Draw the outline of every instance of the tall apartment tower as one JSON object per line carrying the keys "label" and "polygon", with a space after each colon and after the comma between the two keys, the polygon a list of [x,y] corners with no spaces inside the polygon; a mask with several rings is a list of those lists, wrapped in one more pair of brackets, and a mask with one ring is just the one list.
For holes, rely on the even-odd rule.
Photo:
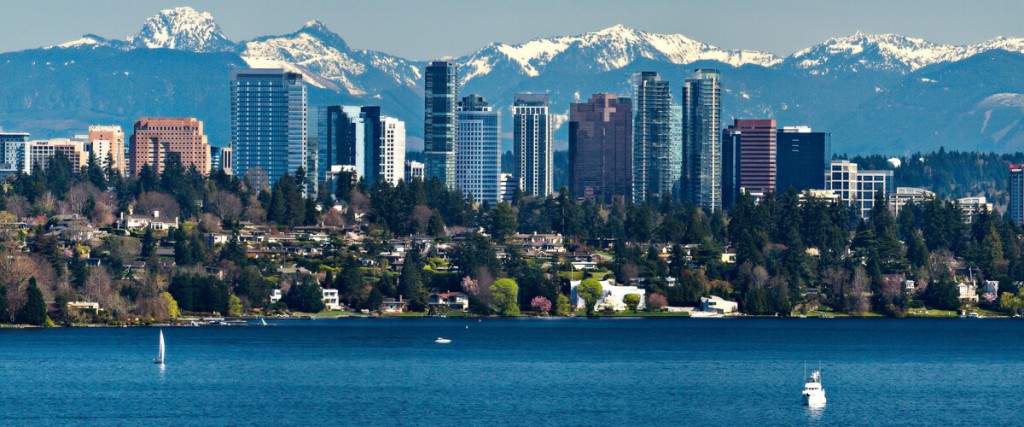
{"label": "tall apartment tower", "polygon": [[740,191],[762,195],[776,190],[776,121],[772,119],[735,119],[733,124],[722,131],[722,200],[724,208],[730,208],[738,196]]}
{"label": "tall apartment tower", "polygon": [[635,116],[633,123],[633,200],[638,203],[648,199],[652,199],[670,195],[679,178],[679,169],[672,170],[672,128],[671,124],[672,110],[671,92],[668,81],[662,81],[656,72],[640,72],[632,75],[633,97],[633,112]]}
{"label": "tall apartment tower", "polygon": [[406,129],[404,121],[388,116],[380,116],[379,122],[381,130],[381,136],[379,148],[376,152],[375,169],[376,176],[379,181],[386,181],[392,185],[396,185],[405,178]]}
{"label": "tall apartment tower", "polygon": [[599,93],[594,95],[585,103],[574,103],[570,105],[569,124],[569,188],[574,198],[581,199],[590,199],[606,203],[615,200],[626,200],[632,197],[633,164],[632,155],[632,145],[633,119],[631,98],[611,94]]}
{"label": "tall apartment tower", "polygon": [[682,124],[683,136],[683,158],[681,186],[684,198],[689,200],[697,206],[713,211],[720,210],[722,198],[721,179],[722,170],[721,145],[721,87],[719,70],[713,69],[699,69],[684,83],[682,104],[683,112]]}
{"label": "tall apartment tower", "polygon": [[121,126],[90,126],[88,129],[88,137],[89,151],[93,155],[100,166],[105,169],[109,167],[123,176],[127,169],[125,162],[125,136]]}
{"label": "tall apartment tower", "polygon": [[203,122],[193,118],[142,118],[134,123],[134,129],[130,141],[130,168],[134,176],[138,176],[145,164],[155,168],[158,173],[162,173],[169,153],[177,153],[183,166],[186,170],[193,166],[201,175],[208,175],[211,169],[210,145],[204,131]]}
{"label": "tall apartment tower", "polygon": [[1019,225],[1024,223],[1024,164],[1010,164],[1009,185],[1009,194],[1008,211],[1010,219]]}
{"label": "tall apartment tower", "polygon": [[513,106],[513,145],[515,161],[514,174],[523,194],[544,197],[553,192],[552,172],[553,166],[553,141],[549,110],[549,94],[516,94]]}
{"label": "tall apartment tower", "polygon": [[458,115],[458,134],[456,154],[456,187],[472,197],[475,201],[493,204],[500,203],[501,147],[500,112],[493,110],[483,97],[476,94],[471,94],[462,98]]}
{"label": "tall apartment tower", "polygon": [[825,183],[824,177],[831,155],[831,134],[824,132],[813,132],[810,127],[802,126],[780,128],[777,132],[777,152],[776,159],[777,173],[776,186],[777,192],[786,192],[791,187],[800,192],[812,189],[825,189]]}
{"label": "tall apartment tower", "polygon": [[259,169],[261,173],[253,175],[255,185],[260,186],[272,185],[285,174],[293,174],[301,167],[305,167],[307,159],[307,89],[301,74],[278,69],[235,68],[231,70],[231,136],[233,143],[233,173],[243,178],[251,170]]}
{"label": "tall apartment tower", "polygon": [[458,68],[454,62],[436,61],[426,67],[424,92],[425,96],[424,149],[426,179],[436,178],[450,188],[455,186],[456,145],[458,126]]}

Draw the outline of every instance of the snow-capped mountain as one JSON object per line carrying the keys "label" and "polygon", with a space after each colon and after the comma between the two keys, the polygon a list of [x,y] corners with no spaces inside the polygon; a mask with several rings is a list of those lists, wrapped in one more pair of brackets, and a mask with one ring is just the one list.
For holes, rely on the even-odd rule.
{"label": "snow-capped mountain", "polygon": [[199,52],[216,52],[233,51],[236,47],[222,32],[210,13],[206,12],[199,12],[190,7],[179,7],[160,11],[157,15],[147,19],[140,31],[134,36],[128,38],[128,42],[135,47],[148,48],[163,48]]}
{"label": "snow-capped mountain", "polygon": [[[630,93],[629,76],[636,71],[656,71],[672,85],[674,94],[696,66],[722,69],[723,117],[772,117],[787,125],[799,124],[834,131],[833,150],[854,153],[933,148],[939,146],[1004,150],[1024,150],[1024,114],[1019,105],[1024,96],[1024,81],[1016,77],[1024,66],[1024,38],[999,38],[964,46],[946,45],[894,34],[863,34],[832,38],[784,57],[754,50],[727,50],[676,34],[655,34],[618,25],[598,31],[571,36],[542,38],[516,44],[493,43],[467,55],[446,57],[458,63],[464,93],[480,93],[498,109],[507,106],[517,92],[550,92],[553,112],[564,115],[573,103],[597,92]],[[353,49],[321,21],[310,21],[293,33],[260,37],[236,44],[225,36],[210,14],[183,7],[165,10],[148,19],[136,35],[115,39],[89,34],[69,42],[43,48],[0,54],[0,103],[0,126],[32,132],[40,137],[65,136],[93,123],[114,121],[126,127],[144,115],[194,116],[205,120],[211,141],[222,146],[229,139],[226,80],[231,67],[280,67],[302,73],[310,85],[310,106],[337,104],[379,105],[389,114],[406,121],[410,142],[422,135],[424,63],[374,51]],[[564,125],[555,138],[566,140]]]}
{"label": "snow-capped mountain", "polygon": [[653,34],[620,25],[616,25],[599,31],[573,36],[537,39],[521,44],[491,44],[475,53],[459,59],[463,66],[463,83],[484,75],[501,66],[513,66],[520,75],[531,77],[536,77],[560,62],[569,64],[578,71],[601,72],[620,69],[640,59],[683,65],[705,60],[716,61],[736,67],[749,64],[770,67],[782,62],[780,58],[767,52],[740,50],[726,51],[714,46],[699,42],[678,34],[672,35]]}
{"label": "snow-capped mountain", "polygon": [[955,62],[986,51],[1001,49],[1024,54],[1024,39],[1016,38],[998,38],[976,44],[961,46],[936,44],[922,39],[893,34],[867,34],[858,32],[851,36],[835,38],[831,38],[822,43],[796,52],[786,59],[786,64],[806,70],[815,75],[833,74],[838,71],[855,72],[869,70],[896,72],[905,74],[929,65],[947,62]]}
{"label": "snow-capped mountain", "polygon": [[329,30],[323,22],[314,20],[307,23],[296,32],[286,35],[261,37],[241,44],[240,54],[247,64],[253,67],[282,67],[303,73],[311,83],[319,87],[359,96],[376,92],[379,78],[390,79],[393,85],[417,86],[420,78],[419,67],[403,59],[377,52],[351,50],[342,38]]}

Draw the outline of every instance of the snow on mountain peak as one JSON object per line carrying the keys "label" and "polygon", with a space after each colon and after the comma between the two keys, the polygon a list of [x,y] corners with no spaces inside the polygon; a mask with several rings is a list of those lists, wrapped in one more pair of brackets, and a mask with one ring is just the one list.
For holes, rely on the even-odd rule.
{"label": "snow on mountain peak", "polygon": [[831,71],[842,70],[872,69],[898,72],[904,74],[932,64],[957,61],[988,50],[1001,49],[1024,53],[1024,39],[999,37],[985,42],[964,46],[937,44],[923,39],[894,34],[871,34],[857,31],[853,36],[830,38],[824,42],[797,52],[790,56],[796,67],[807,69],[813,74],[826,74]]}
{"label": "snow on mountain peak", "polygon": [[702,60],[713,60],[736,66],[751,64],[763,66],[771,66],[780,63],[781,59],[770,53],[745,50],[726,51],[714,46],[701,43],[678,34],[668,35],[649,33],[618,24],[598,31],[578,35],[536,39],[520,44],[492,44],[477,52],[461,59],[465,72],[464,82],[476,77],[490,73],[503,57],[518,65],[518,72],[528,76],[539,76],[546,66],[569,51],[573,51],[572,60],[581,62],[585,67],[602,71],[620,69],[639,59],[649,59],[683,65]]}
{"label": "snow on mountain peak", "polygon": [[163,10],[147,20],[139,32],[127,41],[136,47],[151,48],[163,48],[196,52],[211,52],[230,51],[234,49],[234,44],[223,35],[219,26],[209,12],[199,12],[190,7],[179,7]]}

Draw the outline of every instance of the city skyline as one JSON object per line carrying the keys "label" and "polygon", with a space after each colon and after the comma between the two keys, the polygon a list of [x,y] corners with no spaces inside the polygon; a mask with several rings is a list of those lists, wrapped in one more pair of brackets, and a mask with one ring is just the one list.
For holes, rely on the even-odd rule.
{"label": "city skyline", "polygon": [[[247,8],[237,8],[235,3],[203,0],[188,2],[187,6],[212,13],[229,39],[236,41],[250,40],[268,34],[288,34],[309,20],[320,19],[336,30],[355,48],[387,52],[420,61],[468,54],[492,42],[516,44],[551,36],[586,33],[619,24],[661,34],[679,34],[727,49],[752,49],[785,56],[829,38],[849,35],[858,31],[877,34],[903,34],[937,43],[964,45],[1000,37],[1022,36],[1016,17],[1024,13],[1024,4],[1007,1],[987,2],[980,4],[956,1],[859,2],[856,6],[804,1],[777,3],[735,1],[725,5],[690,2],[646,1],[643,8],[611,0],[595,2],[565,1],[552,4],[533,0],[526,4],[542,4],[551,11],[549,19],[526,19],[535,8],[527,6],[507,10],[499,4],[456,2],[465,6],[445,8],[445,14],[466,24],[444,30],[429,25],[432,20],[421,17],[440,14],[431,5],[395,0],[370,4],[303,1],[305,7],[280,10],[274,2],[259,0],[247,3]],[[130,3],[112,0],[79,4],[62,0],[44,1],[52,6],[7,4],[0,24],[10,31],[0,43],[0,53],[63,43],[90,33],[117,40],[136,33],[143,21],[160,10],[186,5],[180,1],[147,0]],[[731,16],[732,30],[723,32],[720,23],[699,18],[731,8],[746,10],[747,14]],[[392,18],[386,22],[359,19],[378,7],[389,10]],[[457,19],[491,15],[498,10],[510,18],[501,21],[517,25],[498,25],[481,19]],[[804,24],[779,33],[776,26],[779,20],[800,17]],[[51,23],[44,35],[36,30],[41,22]],[[105,24],[101,30],[93,24],[99,20]],[[836,22],[834,16],[843,16],[842,22]],[[379,37],[382,32],[393,37]]]}

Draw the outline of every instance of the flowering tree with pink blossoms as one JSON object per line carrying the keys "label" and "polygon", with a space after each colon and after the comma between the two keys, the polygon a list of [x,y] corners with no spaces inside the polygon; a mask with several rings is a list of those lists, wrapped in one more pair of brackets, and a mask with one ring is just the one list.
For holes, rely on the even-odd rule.
{"label": "flowering tree with pink blossoms", "polygon": [[547,314],[551,310],[552,304],[550,300],[545,297],[541,296],[535,296],[531,301],[531,306],[535,309],[543,314]]}

